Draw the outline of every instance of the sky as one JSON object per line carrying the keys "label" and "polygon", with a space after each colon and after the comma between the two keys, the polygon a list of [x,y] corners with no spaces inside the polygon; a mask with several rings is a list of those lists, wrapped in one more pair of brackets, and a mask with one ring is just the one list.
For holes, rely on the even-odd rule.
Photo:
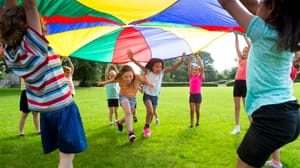
{"label": "sky", "polygon": [[[212,43],[207,47],[202,50],[211,53],[211,56],[214,60],[214,64],[213,64],[215,68],[218,72],[221,72],[227,69],[231,69],[233,67],[237,67],[237,62],[234,60],[238,57],[237,56],[235,48],[235,37],[233,33],[227,33],[227,34],[218,39]],[[246,44],[244,38],[241,36],[239,36],[240,50],[244,49],[243,48]]]}

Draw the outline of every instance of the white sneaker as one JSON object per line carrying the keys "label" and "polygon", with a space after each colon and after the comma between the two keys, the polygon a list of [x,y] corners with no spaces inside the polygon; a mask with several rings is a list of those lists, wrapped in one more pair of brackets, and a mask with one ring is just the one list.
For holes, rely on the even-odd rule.
{"label": "white sneaker", "polygon": [[156,125],[160,125],[160,122],[158,118],[156,120]]}
{"label": "white sneaker", "polygon": [[239,128],[235,128],[231,133],[232,134],[239,134],[240,133],[240,129]]}
{"label": "white sneaker", "polygon": [[283,168],[283,166],[280,162],[280,165],[278,165],[274,164],[272,160],[268,161],[266,161],[264,165],[269,168]]}

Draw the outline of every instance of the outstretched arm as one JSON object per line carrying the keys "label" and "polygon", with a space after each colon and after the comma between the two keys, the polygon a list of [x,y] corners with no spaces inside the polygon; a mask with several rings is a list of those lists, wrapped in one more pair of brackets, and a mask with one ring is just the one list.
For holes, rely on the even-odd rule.
{"label": "outstretched arm", "polygon": [[[218,1],[225,10],[229,12],[229,13],[238,23],[244,30],[247,30],[249,24],[254,15],[254,14],[249,11],[239,0],[218,0]],[[258,0],[242,0],[242,2],[246,5],[248,5],[248,8],[257,8],[257,1]],[[252,5],[255,4],[256,4],[256,5]]]}
{"label": "outstretched arm", "polygon": [[115,79],[111,79],[109,80],[101,81],[97,82],[97,86],[103,86],[109,83],[113,83],[117,81]]}
{"label": "outstretched arm", "polygon": [[168,73],[176,69],[184,62],[186,56],[184,51],[184,53],[182,55],[181,60],[176,64],[171,67],[167,68],[166,69],[164,72],[164,73]]}
{"label": "outstretched arm", "polygon": [[144,66],[138,62],[133,58],[133,54],[131,50],[132,49],[128,49],[127,54],[129,59],[133,62],[140,68],[141,68],[144,73],[148,72],[147,71],[146,67]]}
{"label": "outstretched arm", "polygon": [[42,34],[41,27],[40,17],[38,12],[36,0],[23,0],[23,6],[25,10],[26,16],[27,25],[32,28],[39,33]]}

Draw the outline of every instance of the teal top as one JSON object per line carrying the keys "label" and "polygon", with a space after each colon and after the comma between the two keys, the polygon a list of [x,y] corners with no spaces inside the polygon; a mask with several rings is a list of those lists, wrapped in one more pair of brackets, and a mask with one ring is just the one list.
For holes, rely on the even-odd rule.
{"label": "teal top", "polygon": [[249,116],[253,114],[256,110],[265,105],[278,104],[297,99],[292,95],[292,88],[293,84],[290,75],[293,53],[286,51],[281,51],[277,50],[278,37],[278,33],[274,27],[266,23],[259,17],[255,16],[251,21],[248,27],[247,32],[247,36],[251,39],[252,43],[249,53],[247,64],[247,78],[246,80],[247,84],[246,107],[246,111]]}
{"label": "teal top", "polygon": [[105,85],[106,89],[106,93],[107,99],[119,99],[119,84],[117,83],[110,83]]}

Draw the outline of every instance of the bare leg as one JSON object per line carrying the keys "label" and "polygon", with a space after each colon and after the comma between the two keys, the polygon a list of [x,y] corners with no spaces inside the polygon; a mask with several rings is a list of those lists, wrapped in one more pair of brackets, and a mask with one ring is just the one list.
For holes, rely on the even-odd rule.
{"label": "bare leg", "polygon": [[28,115],[28,113],[25,113],[23,111],[19,122],[19,135],[22,134],[24,134],[24,127],[26,119]]}
{"label": "bare leg", "polygon": [[32,112],[34,125],[36,129],[36,132],[39,133],[40,133],[40,127],[39,120],[39,116],[37,112]]}
{"label": "bare leg", "polygon": [[278,165],[280,162],[280,149],[275,150],[272,154],[272,161],[277,163]]}
{"label": "bare leg", "polygon": [[190,121],[191,125],[189,126],[193,126],[194,124],[194,103],[190,103]]}
{"label": "bare leg", "polygon": [[249,165],[244,162],[238,157],[238,159],[237,163],[236,168],[253,168],[253,167]]}
{"label": "bare leg", "polygon": [[75,156],[74,154],[68,154],[60,152],[59,155],[59,164],[58,168],[73,168],[73,160]]}
{"label": "bare leg", "polygon": [[114,113],[115,117],[116,122],[118,119],[118,107],[113,107],[113,108]]}
{"label": "bare leg", "polygon": [[235,112],[235,122],[236,126],[240,125],[240,97],[234,97]]}
{"label": "bare leg", "polygon": [[125,117],[124,117],[126,124],[126,128],[127,126],[128,131],[133,131],[131,119],[131,112],[130,103],[127,101],[121,103],[123,109],[125,113]]}
{"label": "bare leg", "polygon": [[149,100],[145,102],[146,110],[147,111],[146,116],[146,124],[149,124],[150,126],[153,116],[153,108],[152,104],[150,100]]}
{"label": "bare leg", "polygon": [[115,107],[109,107],[109,122],[112,123],[113,110],[115,110],[113,108]]}
{"label": "bare leg", "polygon": [[195,103],[196,111],[196,124],[199,125],[200,121],[200,104],[199,103]]}

